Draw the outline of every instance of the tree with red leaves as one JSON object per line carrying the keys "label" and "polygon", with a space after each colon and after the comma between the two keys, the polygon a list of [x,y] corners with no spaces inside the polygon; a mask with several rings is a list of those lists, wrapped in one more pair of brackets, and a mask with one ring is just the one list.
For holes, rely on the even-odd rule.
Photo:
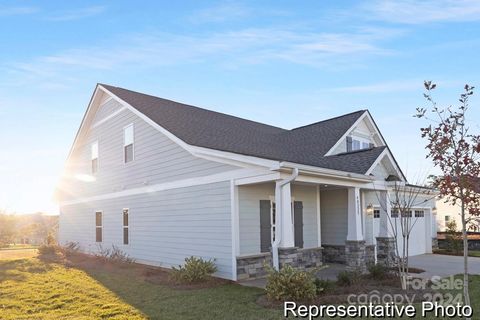
{"label": "tree with red leaves", "polygon": [[[480,195],[478,185],[480,173],[480,135],[471,133],[466,122],[466,116],[469,109],[469,102],[475,88],[466,84],[460,97],[458,106],[450,106],[446,108],[439,108],[432,97],[432,92],[437,86],[430,81],[425,81],[424,85],[426,90],[424,96],[430,105],[430,108],[418,108],[415,117],[427,119],[430,123],[427,127],[421,128],[421,137],[427,140],[427,158],[431,159],[436,167],[440,170],[441,174],[433,177],[433,186],[438,189],[442,198],[447,202],[453,205],[460,204],[461,208],[462,230],[464,257],[464,303],[470,306],[470,300],[468,288],[468,247],[467,226],[469,221],[480,215]],[[427,111],[434,115],[432,119],[427,115]]]}

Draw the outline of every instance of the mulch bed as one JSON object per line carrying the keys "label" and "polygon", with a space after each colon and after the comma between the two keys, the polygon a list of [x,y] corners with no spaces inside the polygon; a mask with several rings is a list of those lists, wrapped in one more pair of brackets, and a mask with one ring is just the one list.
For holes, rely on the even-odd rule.
{"label": "mulch bed", "polygon": [[75,253],[63,261],[66,266],[71,267],[77,267],[86,270],[99,270],[116,273],[123,272],[133,272],[138,276],[144,279],[144,281],[154,284],[167,286],[174,289],[187,290],[210,288],[216,287],[227,284],[232,283],[232,281],[214,277],[209,277],[205,282],[195,283],[179,283],[174,281],[171,277],[171,271],[165,268],[150,266],[138,263],[116,263],[100,259],[93,256],[81,253]]}
{"label": "mulch bed", "polygon": [[176,289],[190,290],[195,289],[200,289],[211,288],[233,283],[232,281],[214,277],[209,277],[205,282],[195,283],[181,283],[174,281],[171,277],[171,272],[167,269],[162,268],[158,267],[145,267],[142,273],[142,275],[147,282],[160,285],[165,285],[171,288]]}

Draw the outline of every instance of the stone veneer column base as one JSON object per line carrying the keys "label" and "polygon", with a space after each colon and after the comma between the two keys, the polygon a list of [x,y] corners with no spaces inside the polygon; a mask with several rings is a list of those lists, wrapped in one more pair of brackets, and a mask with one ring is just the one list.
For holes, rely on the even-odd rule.
{"label": "stone veneer column base", "polygon": [[272,257],[271,253],[262,253],[260,254],[244,256],[237,257],[237,280],[253,279],[265,277],[267,274],[266,266],[272,266]]}
{"label": "stone veneer column base", "polygon": [[286,265],[290,265],[295,268],[306,270],[312,269],[318,267],[322,266],[322,248],[318,247],[316,248],[301,248],[293,247],[291,248],[279,248],[279,265],[280,269]]}
{"label": "stone veneer column base", "polygon": [[396,258],[396,253],[395,249],[396,243],[395,238],[391,237],[377,237],[377,263],[383,264],[388,267],[394,266]]}
{"label": "stone veneer column base", "polygon": [[364,273],[367,271],[366,265],[366,248],[365,241],[351,241],[347,240],[345,243],[346,271],[358,271]]}
{"label": "stone veneer column base", "polygon": [[434,250],[439,249],[439,245],[438,240],[436,237],[433,237],[432,240],[432,250]]}

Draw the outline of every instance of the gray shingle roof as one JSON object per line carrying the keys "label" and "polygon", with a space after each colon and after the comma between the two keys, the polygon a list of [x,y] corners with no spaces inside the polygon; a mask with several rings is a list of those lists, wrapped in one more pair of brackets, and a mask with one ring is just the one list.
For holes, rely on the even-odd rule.
{"label": "gray shingle roof", "polygon": [[325,153],[332,147],[366,110],[361,110],[341,116],[290,130],[264,124],[156,97],[109,85],[101,84],[105,88],[132,106],[158,124],[188,144],[207,148],[280,161],[285,161],[331,169],[364,174],[386,147],[379,147],[351,153],[325,157]]}

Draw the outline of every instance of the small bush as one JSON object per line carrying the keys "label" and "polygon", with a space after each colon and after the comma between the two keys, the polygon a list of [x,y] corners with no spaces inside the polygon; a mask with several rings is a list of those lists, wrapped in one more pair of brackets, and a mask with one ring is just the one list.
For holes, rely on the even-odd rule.
{"label": "small bush", "polygon": [[121,249],[114,245],[113,244],[111,248],[104,248],[100,243],[97,247],[98,249],[95,255],[96,258],[104,262],[125,263],[134,263],[136,260],[128,256],[128,254],[121,250]]}
{"label": "small bush", "polygon": [[39,254],[42,255],[52,255],[57,253],[57,246],[53,245],[41,245],[38,249]]}
{"label": "small bush", "polygon": [[359,282],[361,274],[360,272],[356,271],[341,271],[337,276],[337,284],[341,286],[350,286],[355,284]]}
{"label": "small bush", "polygon": [[320,279],[319,278],[315,278],[314,282],[316,289],[316,293],[317,295],[331,291],[335,286],[335,284],[333,281]]}
{"label": "small bush", "polygon": [[51,232],[49,232],[46,239],[46,244],[50,246],[56,246],[57,244],[57,242],[55,237],[53,233]]}
{"label": "small bush", "polygon": [[371,277],[378,280],[385,279],[389,274],[390,273],[388,268],[383,264],[379,264],[372,264],[368,266],[368,271]]}
{"label": "small bush", "polygon": [[190,283],[194,283],[206,281],[210,275],[217,271],[217,267],[215,265],[214,260],[210,260],[206,261],[201,258],[193,257],[185,258],[185,262],[183,266],[176,267],[172,267],[172,277],[175,281],[179,282]]}
{"label": "small bush", "polygon": [[300,301],[311,300],[316,296],[317,290],[312,273],[307,272],[296,269],[287,264],[279,271],[269,268],[267,269],[268,273],[266,289],[267,298],[278,301],[288,301],[286,300]]}
{"label": "small bush", "polygon": [[126,263],[134,263],[135,261],[135,259],[131,258],[128,254],[123,251],[116,246],[112,244],[112,248],[109,255],[108,259],[113,262]]}
{"label": "small bush", "polygon": [[80,246],[78,242],[67,242],[62,248],[62,250],[65,256],[69,257],[73,255],[74,255],[80,251]]}
{"label": "small bush", "polygon": [[446,224],[446,238],[447,246],[448,250],[452,251],[458,254],[463,250],[463,241],[461,233],[457,230],[457,225],[455,220],[452,220]]}

